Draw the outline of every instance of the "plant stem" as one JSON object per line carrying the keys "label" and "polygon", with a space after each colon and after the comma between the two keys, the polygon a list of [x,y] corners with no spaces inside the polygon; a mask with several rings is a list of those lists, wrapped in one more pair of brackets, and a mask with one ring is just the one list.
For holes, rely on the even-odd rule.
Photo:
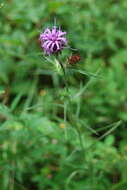
{"label": "plant stem", "polygon": [[68,84],[67,80],[66,71],[61,61],[60,60],[58,55],[57,54],[56,58],[61,67],[62,70],[64,75],[64,80],[67,91],[68,93],[69,91]]}

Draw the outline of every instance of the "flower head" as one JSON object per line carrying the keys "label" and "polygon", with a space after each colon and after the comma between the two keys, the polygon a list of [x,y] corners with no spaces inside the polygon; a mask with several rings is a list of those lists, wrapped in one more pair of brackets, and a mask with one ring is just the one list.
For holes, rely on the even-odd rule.
{"label": "flower head", "polygon": [[50,55],[55,53],[56,54],[60,52],[61,52],[62,49],[67,45],[67,41],[65,36],[66,34],[66,32],[61,32],[63,31],[59,28],[58,30],[56,27],[57,26],[54,26],[51,31],[49,28],[46,28],[44,32],[40,34],[40,38],[39,39],[41,43],[41,46],[44,51],[47,55]]}

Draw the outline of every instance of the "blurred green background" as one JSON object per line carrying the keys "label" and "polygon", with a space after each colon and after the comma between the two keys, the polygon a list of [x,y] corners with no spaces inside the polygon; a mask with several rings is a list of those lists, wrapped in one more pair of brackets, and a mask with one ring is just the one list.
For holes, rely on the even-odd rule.
{"label": "blurred green background", "polygon": [[[127,133],[126,129],[127,117],[127,0],[109,0],[45,0],[41,1],[37,0],[1,0],[0,3],[0,189],[3,190],[107,190],[127,190]],[[39,34],[47,27],[53,26],[55,17],[58,23],[67,34],[69,44],[72,48],[76,48],[81,56],[81,61],[72,67],[74,72],[68,73],[69,91],[72,98],[69,101],[64,86],[63,75],[56,70],[55,65],[54,66],[44,58],[43,54],[38,41]],[[66,50],[62,55],[62,60],[67,59],[67,56],[71,55],[71,50]]]}

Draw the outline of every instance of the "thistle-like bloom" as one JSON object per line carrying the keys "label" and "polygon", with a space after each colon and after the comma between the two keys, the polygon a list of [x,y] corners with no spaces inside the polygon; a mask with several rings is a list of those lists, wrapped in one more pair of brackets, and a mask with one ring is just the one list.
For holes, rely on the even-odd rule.
{"label": "thistle-like bloom", "polygon": [[44,32],[40,34],[40,38],[39,39],[41,43],[41,46],[45,53],[45,54],[49,55],[53,54],[57,54],[57,53],[61,52],[61,51],[67,44],[67,40],[65,36],[66,34],[66,32],[61,32],[63,31],[59,28],[58,30],[55,25],[52,29],[51,31],[49,28],[45,29],[45,31]]}

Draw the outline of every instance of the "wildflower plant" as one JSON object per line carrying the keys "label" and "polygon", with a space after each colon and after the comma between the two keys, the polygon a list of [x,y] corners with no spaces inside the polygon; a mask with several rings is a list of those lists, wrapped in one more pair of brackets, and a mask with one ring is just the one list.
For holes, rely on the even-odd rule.
{"label": "wildflower plant", "polygon": [[[72,56],[65,56],[64,60],[63,60],[61,55],[65,48],[69,48],[69,50],[75,50],[69,47],[66,35],[67,33],[64,31],[59,27],[57,28],[55,24],[51,29],[47,28],[44,31],[40,33],[39,39],[41,47],[44,53],[46,59],[50,62],[61,68],[62,69],[64,78],[63,78],[65,85],[65,91],[61,93],[60,91],[60,97],[62,101],[63,99],[64,118],[64,123],[65,127],[68,123],[67,120],[68,117],[71,122],[75,124],[75,130],[76,130],[79,137],[79,139],[82,151],[84,149],[80,131],[79,126],[77,126],[78,121],[74,119],[73,115],[69,109],[70,106],[73,101],[75,101],[75,96],[71,96],[71,92],[69,88],[68,81],[68,71],[71,71],[71,65],[72,67],[74,66],[76,62],[80,61],[80,57],[78,54],[72,55],[72,51],[70,54]],[[65,132],[65,138],[67,141],[68,136],[66,127],[64,128]],[[55,61],[53,60],[52,62],[52,58],[55,57]],[[51,60],[50,58],[51,56]],[[69,66],[70,64],[70,68]],[[71,115],[71,119],[70,117]]]}
{"label": "wildflower plant", "polygon": [[68,91],[68,85],[67,80],[65,67],[60,58],[60,54],[61,54],[65,47],[68,47],[68,43],[66,35],[67,33],[64,31],[59,27],[57,29],[57,27],[54,23],[54,27],[53,25],[52,29],[47,28],[43,31],[45,32],[40,33],[39,39],[41,46],[41,47],[44,52],[46,59],[50,61],[51,62],[52,62],[48,57],[53,55],[54,57],[55,55],[55,64],[59,69],[59,65],[60,67],[63,71],[64,76],[64,80],[67,91]]}

